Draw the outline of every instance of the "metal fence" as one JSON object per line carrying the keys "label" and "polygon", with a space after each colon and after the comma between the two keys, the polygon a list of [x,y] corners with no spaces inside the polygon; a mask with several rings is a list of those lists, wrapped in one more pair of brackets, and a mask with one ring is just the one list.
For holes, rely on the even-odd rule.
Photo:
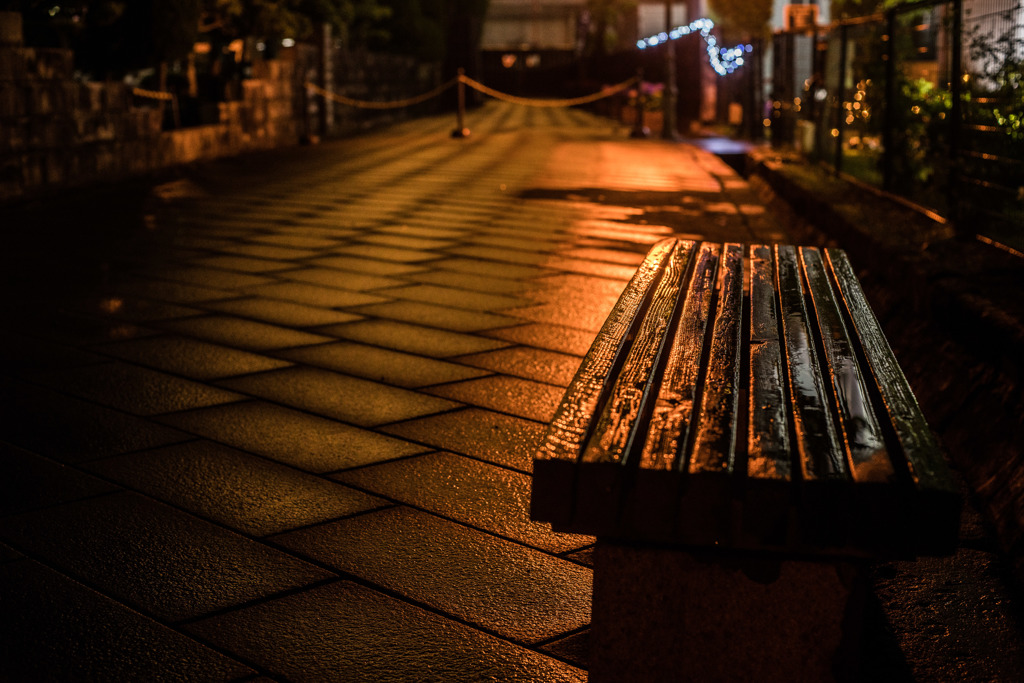
{"label": "metal fence", "polygon": [[838,22],[824,29],[775,35],[773,55],[772,131],[775,140],[796,145],[808,155],[832,166],[835,171],[901,197],[952,220],[960,231],[983,235],[1024,253],[1024,0],[931,0],[906,4],[877,15]]}

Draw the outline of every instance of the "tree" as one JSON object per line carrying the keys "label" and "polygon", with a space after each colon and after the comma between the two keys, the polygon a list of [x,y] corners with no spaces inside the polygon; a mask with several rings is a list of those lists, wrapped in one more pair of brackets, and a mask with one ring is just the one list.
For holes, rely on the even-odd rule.
{"label": "tree", "polygon": [[773,4],[773,0],[709,0],[709,7],[722,34],[723,41],[728,44],[764,37],[769,33]]}

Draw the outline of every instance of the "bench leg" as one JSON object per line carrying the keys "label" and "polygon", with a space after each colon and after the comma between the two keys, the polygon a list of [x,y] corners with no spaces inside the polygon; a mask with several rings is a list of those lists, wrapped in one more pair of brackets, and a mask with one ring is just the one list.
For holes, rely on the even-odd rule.
{"label": "bench leg", "polygon": [[593,683],[608,681],[816,681],[853,679],[856,669],[866,586],[860,565],[849,562],[824,562],[768,558],[754,555],[723,554],[622,545],[599,539],[595,552],[590,678]]}

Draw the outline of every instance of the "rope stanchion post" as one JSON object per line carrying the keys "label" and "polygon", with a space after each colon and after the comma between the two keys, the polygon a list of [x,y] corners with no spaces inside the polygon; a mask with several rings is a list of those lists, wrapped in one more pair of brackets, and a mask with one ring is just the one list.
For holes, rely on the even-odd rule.
{"label": "rope stanchion post", "polygon": [[638,67],[636,78],[637,85],[636,90],[636,109],[635,124],[630,137],[636,139],[643,139],[649,137],[650,130],[645,126],[644,118],[645,114],[646,97],[643,92],[643,69]]}
{"label": "rope stanchion post", "polygon": [[464,138],[470,136],[470,131],[465,125],[465,71],[463,67],[458,68],[457,98],[458,102],[457,115],[457,127],[451,132],[451,137],[456,138]]}

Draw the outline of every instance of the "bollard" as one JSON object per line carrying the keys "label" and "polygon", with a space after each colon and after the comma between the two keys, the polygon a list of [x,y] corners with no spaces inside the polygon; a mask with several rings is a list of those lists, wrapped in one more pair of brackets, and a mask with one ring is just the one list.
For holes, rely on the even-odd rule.
{"label": "bollard", "polygon": [[643,84],[643,69],[638,67],[636,76],[637,84],[636,109],[635,124],[630,137],[636,139],[641,139],[649,137],[650,130],[644,124],[644,117],[645,99],[642,88]]}
{"label": "bollard", "polygon": [[457,99],[458,97],[457,122],[457,128],[451,132],[451,137],[456,138],[467,138],[470,134],[470,130],[465,125],[465,84],[463,80],[465,70],[461,66],[458,70]]}

